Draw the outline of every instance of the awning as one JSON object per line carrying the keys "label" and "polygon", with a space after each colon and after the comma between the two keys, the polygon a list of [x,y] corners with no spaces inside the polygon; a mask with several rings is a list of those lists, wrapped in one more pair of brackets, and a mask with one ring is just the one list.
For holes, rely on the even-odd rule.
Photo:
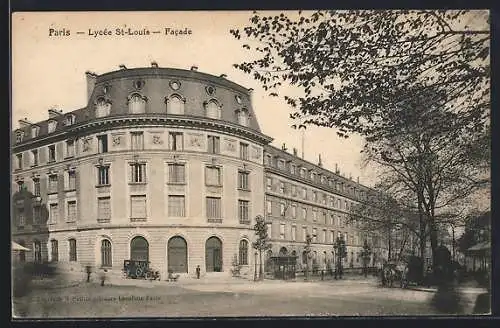
{"label": "awning", "polygon": [[12,241],[11,244],[12,250],[15,251],[30,251],[30,249],[23,246],[17,243]]}
{"label": "awning", "polygon": [[482,251],[491,250],[491,244],[489,241],[485,241],[477,244],[467,249],[468,252],[475,252]]}

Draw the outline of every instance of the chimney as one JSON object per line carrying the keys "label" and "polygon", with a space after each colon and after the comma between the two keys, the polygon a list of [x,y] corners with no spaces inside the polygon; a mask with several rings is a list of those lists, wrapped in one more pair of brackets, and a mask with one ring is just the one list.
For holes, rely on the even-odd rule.
{"label": "chimney", "polygon": [[158,65],[156,61],[152,61],[154,62],[151,62],[151,67],[156,68],[158,68]]}
{"label": "chimney", "polygon": [[93,92],[96,81],[97,76],[95,73],[88,71],[84,74],[86,74],[87,88],[87,101],[91,99],[90,98]]}
{"label": "chimney", "polygon": [[339,172],[338,168],[338,164],[336,162],[335,167],[335,173],[338,174]]}
{"label": "chimney", "polygon": [[297,156],[298,150],[297,152],[297,148],[294,147],[293,150],[293,155],[296,156]]}
{"label": "chimney", "polygon": [[227,78],[227,75],[225,74],[221,74],[220,77],[223,78]]}
{"label": "chimney", "polygon": [[357,182],[359,185],[360,181],[359,176],[357,176]]}
{"label": "chimney", "polygon": [[255,90],[253,88],[249,88],[248,91],[250,93],[251,93]]}
{"label": "chimney", "polygon": [[62,115],[62,111],[57,110],[55,107],[48,110],[49,119],[56,118]]}
{"label": "chimney", "polygon": [[33,125],[32,124],[27,118],[22,119],[18,120],[19,127],[22,128],[29,126]]}
{"label": "chimney", "polygon": [[349,180],[352,180],[352,176],[350,172],[349,175]]}
{"label": "chimney", "polygon": [[284,151],[287,151],[286,145],[284,142],[282,145],[282,148],[280,148]]}
{"label": "chimney", "polygon": [[319,154],[318,157],[318,166],[322,167],[323,166],[322,163],[321,154]]}
{"label": "chimney", "polygon": [[120,64],[119,67],[122,71],[123,70],[127,69],[127,68],[124,64]]}
{"label": "chimney", "polygon": [[194,66],[191,66],[190,70],[193,71],[197,71],[198,70],[198,66],[192,65]]}

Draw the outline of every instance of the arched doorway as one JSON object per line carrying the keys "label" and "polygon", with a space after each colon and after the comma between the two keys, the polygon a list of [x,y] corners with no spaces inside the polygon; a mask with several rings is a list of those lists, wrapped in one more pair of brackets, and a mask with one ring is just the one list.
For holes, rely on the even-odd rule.
{"label": "arched doorway", "polygon": [[137,236],[131,240],[130,247],[130,260],[141,261],[148,261],[149,259],[149,245],[147,241],[144,237],[140,236]]}
{"label": "arched doorway", "polygon": [[219,238],[215,237],[210,237],[206,242],[206,272],[222,272],[222,243]]}
{"label": "arched doorway", "polygon": [[187,273],[188,271],[187,248],[187,244],[184,238],[179,236],[171,237],[168,243],[168,271],[176,273]]}

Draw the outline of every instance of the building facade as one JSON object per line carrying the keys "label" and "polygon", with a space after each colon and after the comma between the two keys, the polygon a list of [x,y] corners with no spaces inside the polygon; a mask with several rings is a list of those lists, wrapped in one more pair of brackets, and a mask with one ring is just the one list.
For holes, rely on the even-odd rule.
{"label": "building facade", "polygon": [[257,257],[253,256],[252,243],[256,237],[253,228],[256,215],[264,215],[269,225],[274,253],[291,252],[300,257],[305,233],[313,235],[315,263],[327,266],[331,257],[333,237],[343,235],[349,248],[346,264],[360,267],[359,253],[363,238],[355,227],[345,227],[343,219],[352,202],[364,200],[366,188],[355,182],[269,145],[272,139],[261,132],[251,104],[251,90],[230,81],[223,76],[218,77],[199,72],[195,66],[188,70],[161,68],[153,63],[151,67],[128,69],[122,65],[119,70],[99,75],[87,72],[88,103],[82,108],[64,113],[57,109],[49,109],[49,119],[41,122],[20,121],[20,127],[13,132],[12,159],[12,232],[14,241],[33,250],[22,254],[22,261],[63,263],[76,267],[91,266],[118,273],[123,267],[124,260],[146,260],[166,278],[168,271],[194,276],[196,267],[200,266],[202,273],[229,272],[236,259],[244,275],[251,276]]}

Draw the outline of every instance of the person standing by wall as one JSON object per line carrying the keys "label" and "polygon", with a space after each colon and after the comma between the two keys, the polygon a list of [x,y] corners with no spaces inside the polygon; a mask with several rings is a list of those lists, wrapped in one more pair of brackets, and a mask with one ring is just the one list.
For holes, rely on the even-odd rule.
{"label": "person standing by wall", "polygon": [[199,265],[197,265],[196,270],[196,275],[197,279],[200,279],[200,272],[201,270]]}

